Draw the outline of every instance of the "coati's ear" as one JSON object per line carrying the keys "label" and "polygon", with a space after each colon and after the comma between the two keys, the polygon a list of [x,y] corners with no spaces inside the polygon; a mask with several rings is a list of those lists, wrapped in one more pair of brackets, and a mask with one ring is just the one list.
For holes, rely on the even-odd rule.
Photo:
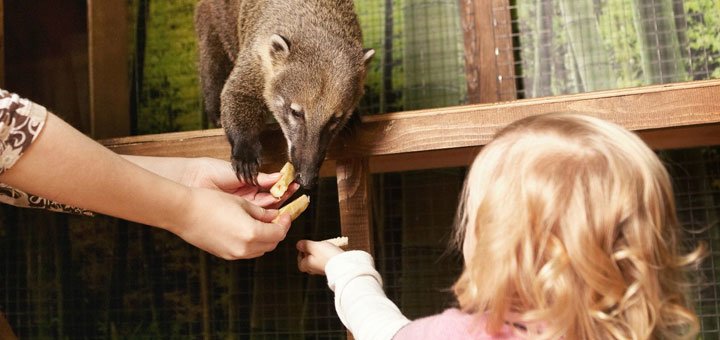
{"label": "coati's ear", "polygon": [[270,39],[269,49],[269,54],[273,61],[276,62],[285,60],[288,56],[290,52],[290,42],[286,38],[281,36],[277,34],[273,34]]}
{"label": "coati's ear", "polygon": [[363,63],[366,65],[368,64],[375,54],[375,50],[373,49],[364,49]]}

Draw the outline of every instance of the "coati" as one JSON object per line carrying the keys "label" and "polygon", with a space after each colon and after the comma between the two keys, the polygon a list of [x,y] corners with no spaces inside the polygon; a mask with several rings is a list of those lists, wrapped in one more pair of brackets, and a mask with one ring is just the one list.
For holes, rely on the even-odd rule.
{"label": "coati", "polygon": [[304,188],[312,188],[329,144],[351,116],[363,93],[367,65],[375,50],[363,49],[361,32],[352,0],[200,0],[195,11],[195,24],[199,45],[199,68],[205,111],[210,121],[223,127],[231,147],[231,160],[238,177],[247,182],[255,182],[258,171],[261,148],[258,138],[265,125],[266,116],[270,111],[281,127],[287,142],[289,158],[298,170],[298,181]]}

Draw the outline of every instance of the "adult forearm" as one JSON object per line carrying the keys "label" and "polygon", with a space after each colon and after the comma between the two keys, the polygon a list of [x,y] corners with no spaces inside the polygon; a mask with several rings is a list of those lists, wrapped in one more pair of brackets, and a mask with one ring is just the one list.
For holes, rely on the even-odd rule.
{"label": "adult forearm", "polygon": [[14,166],[0,176],[0,181],[22,190],[63,203],[138,222],[167,228],[178,224],[187,201],[188,188],[154,174],[126,160],[82,134],[54,115],[49,114],[43,131]]}
{"label": "adult forearm", "polygon": [[177,182],[182,183],[183,177],[187,174],[188,158],[172,157],[159,157],[147,156],[125,155],[121,155],[121,157],[147,170],[171,180]]}

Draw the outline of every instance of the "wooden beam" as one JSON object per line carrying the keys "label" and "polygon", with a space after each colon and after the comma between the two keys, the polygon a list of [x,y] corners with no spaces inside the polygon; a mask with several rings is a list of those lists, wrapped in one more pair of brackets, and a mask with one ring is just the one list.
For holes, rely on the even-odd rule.
{"label": "wooden beam", "polygon": [[460,5],[462,26],[464,38],[464,46],[465,66],[468,96],[468,102],[472,104],[487,103],[516,99],[516,93],[514,81],[514,63],[511,28],[510,11],[507,0],[461,0]]}
{"label": "wooden beam", "polygon": [[470,165],[482,147],[468,147],[463,148],[436,150],[388,155],[372,157],[370,160],[370,173],[376,173],[397,172],[445,168],[460,167]]}
{"label": "wooden beam", "polygon": [[88,12],[89,77],[90,133],[93,138],[107,138],[121,136],[130,134],[129,95],[128,37],[127,2],[119,0],[87,0]]}
{"label": "wooden beam", "polygon": [[[370,158],[370,173],[397,172],[469,166],[482,147],[467,147],[459,148],[425,151],[378,156]],[[652,148],[656,150],[689,148],[720,145],[720,124],[707,124],[703,125],[638,131],[638,135]],[[321,170],[321,176],[330,176],[329,171]],[[332,162],[332,159],[325,162]]]}
{"label": "wooden beam", "polygon": [[[719,144],[720,103],[716,100],[720,95],[720,80],[711,80],[633,88],[563,96],[520,100],[504,103],[463,106],[397,113],[365,117],[362,124],[351,138],[336,141],[326,157],[329,161],[351,158],[369,158],[371,172],[394,171],[390,161],[394,158],[398,169],[408,170],[401,160],[419,156],[408,153],[427,152],[437,155],[446,150],[480,147],[488,142],[496,131],[513,121],[530,115],[558,111],[583,112],[607,119],[639,133],[655,148],[672,148]],[[229,145],[221,129],[129,137],[104,140],[104,144],[118,153],[145,155],[195,157],[204,156],[228,159],[230,154]],[[261,135],[264,150],[263,161],[266,169],[279,170],[285,160],[286,147],[280,130],[275,126]],[[332,164],[326,161],[321,173],[328,175],[333,173]],[[427,168],[434,167],[435,159],[426,160]],[[384,167],[377,162],[378,158],[389,163]],[[416,164],[423,163],[416,158]],[[447,160],[439,163],[447,164]]]}
{"label": "wooden beam", "polygon": [[329,158],[334,159],[341,157],[362,157],[485,145],[497,131],[511,122],[532,115],[553,112],[578,112],[590,114],[616,123],[630,130],[662,129],[693,125],[700,125],[720,122],[720,103],[716,100],[720,94],[720,80],[682,83],[541,98],[527,99],[495,104],[486,104],[387,114],[367,117],[352,139],[339,141],[330,151]]}
{"label": "wooden beam", "polygon": [[372,216],[370,197],[371,199],[371,177],[369,169],[369,163],[367,158],[359,159],[343,159],[337,161],[337,181],[341,223],[341,230],[342,236],[347,236],[349,240],[349,248],[363,250],[373,254],[372,227],[371,215]]}
{"label": "wooden beam", "polygon": [[670,149],[692,148],[696,147],[720,145],[720,124],[706,124],[704,125],[690,126],[661,129],[655,129],[639,131],[638,134],[650,147],[657,150]]}

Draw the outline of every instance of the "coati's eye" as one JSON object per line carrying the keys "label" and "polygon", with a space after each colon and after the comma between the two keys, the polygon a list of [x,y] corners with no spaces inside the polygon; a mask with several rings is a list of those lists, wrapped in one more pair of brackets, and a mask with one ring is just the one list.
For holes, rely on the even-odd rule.
{"label": "coati's eye", "polygon": [[291,115],[297,119],[304,119],[304,112],[301,106],[297,104],[293,103],[290,106],[290,111]]}
{"label": "coati's eye", "polygon": [[299,111],[292,109],[291,108],[291,113],[295,118],[299,119],[303,119],[304,117],[304,113],[303,111]]}

